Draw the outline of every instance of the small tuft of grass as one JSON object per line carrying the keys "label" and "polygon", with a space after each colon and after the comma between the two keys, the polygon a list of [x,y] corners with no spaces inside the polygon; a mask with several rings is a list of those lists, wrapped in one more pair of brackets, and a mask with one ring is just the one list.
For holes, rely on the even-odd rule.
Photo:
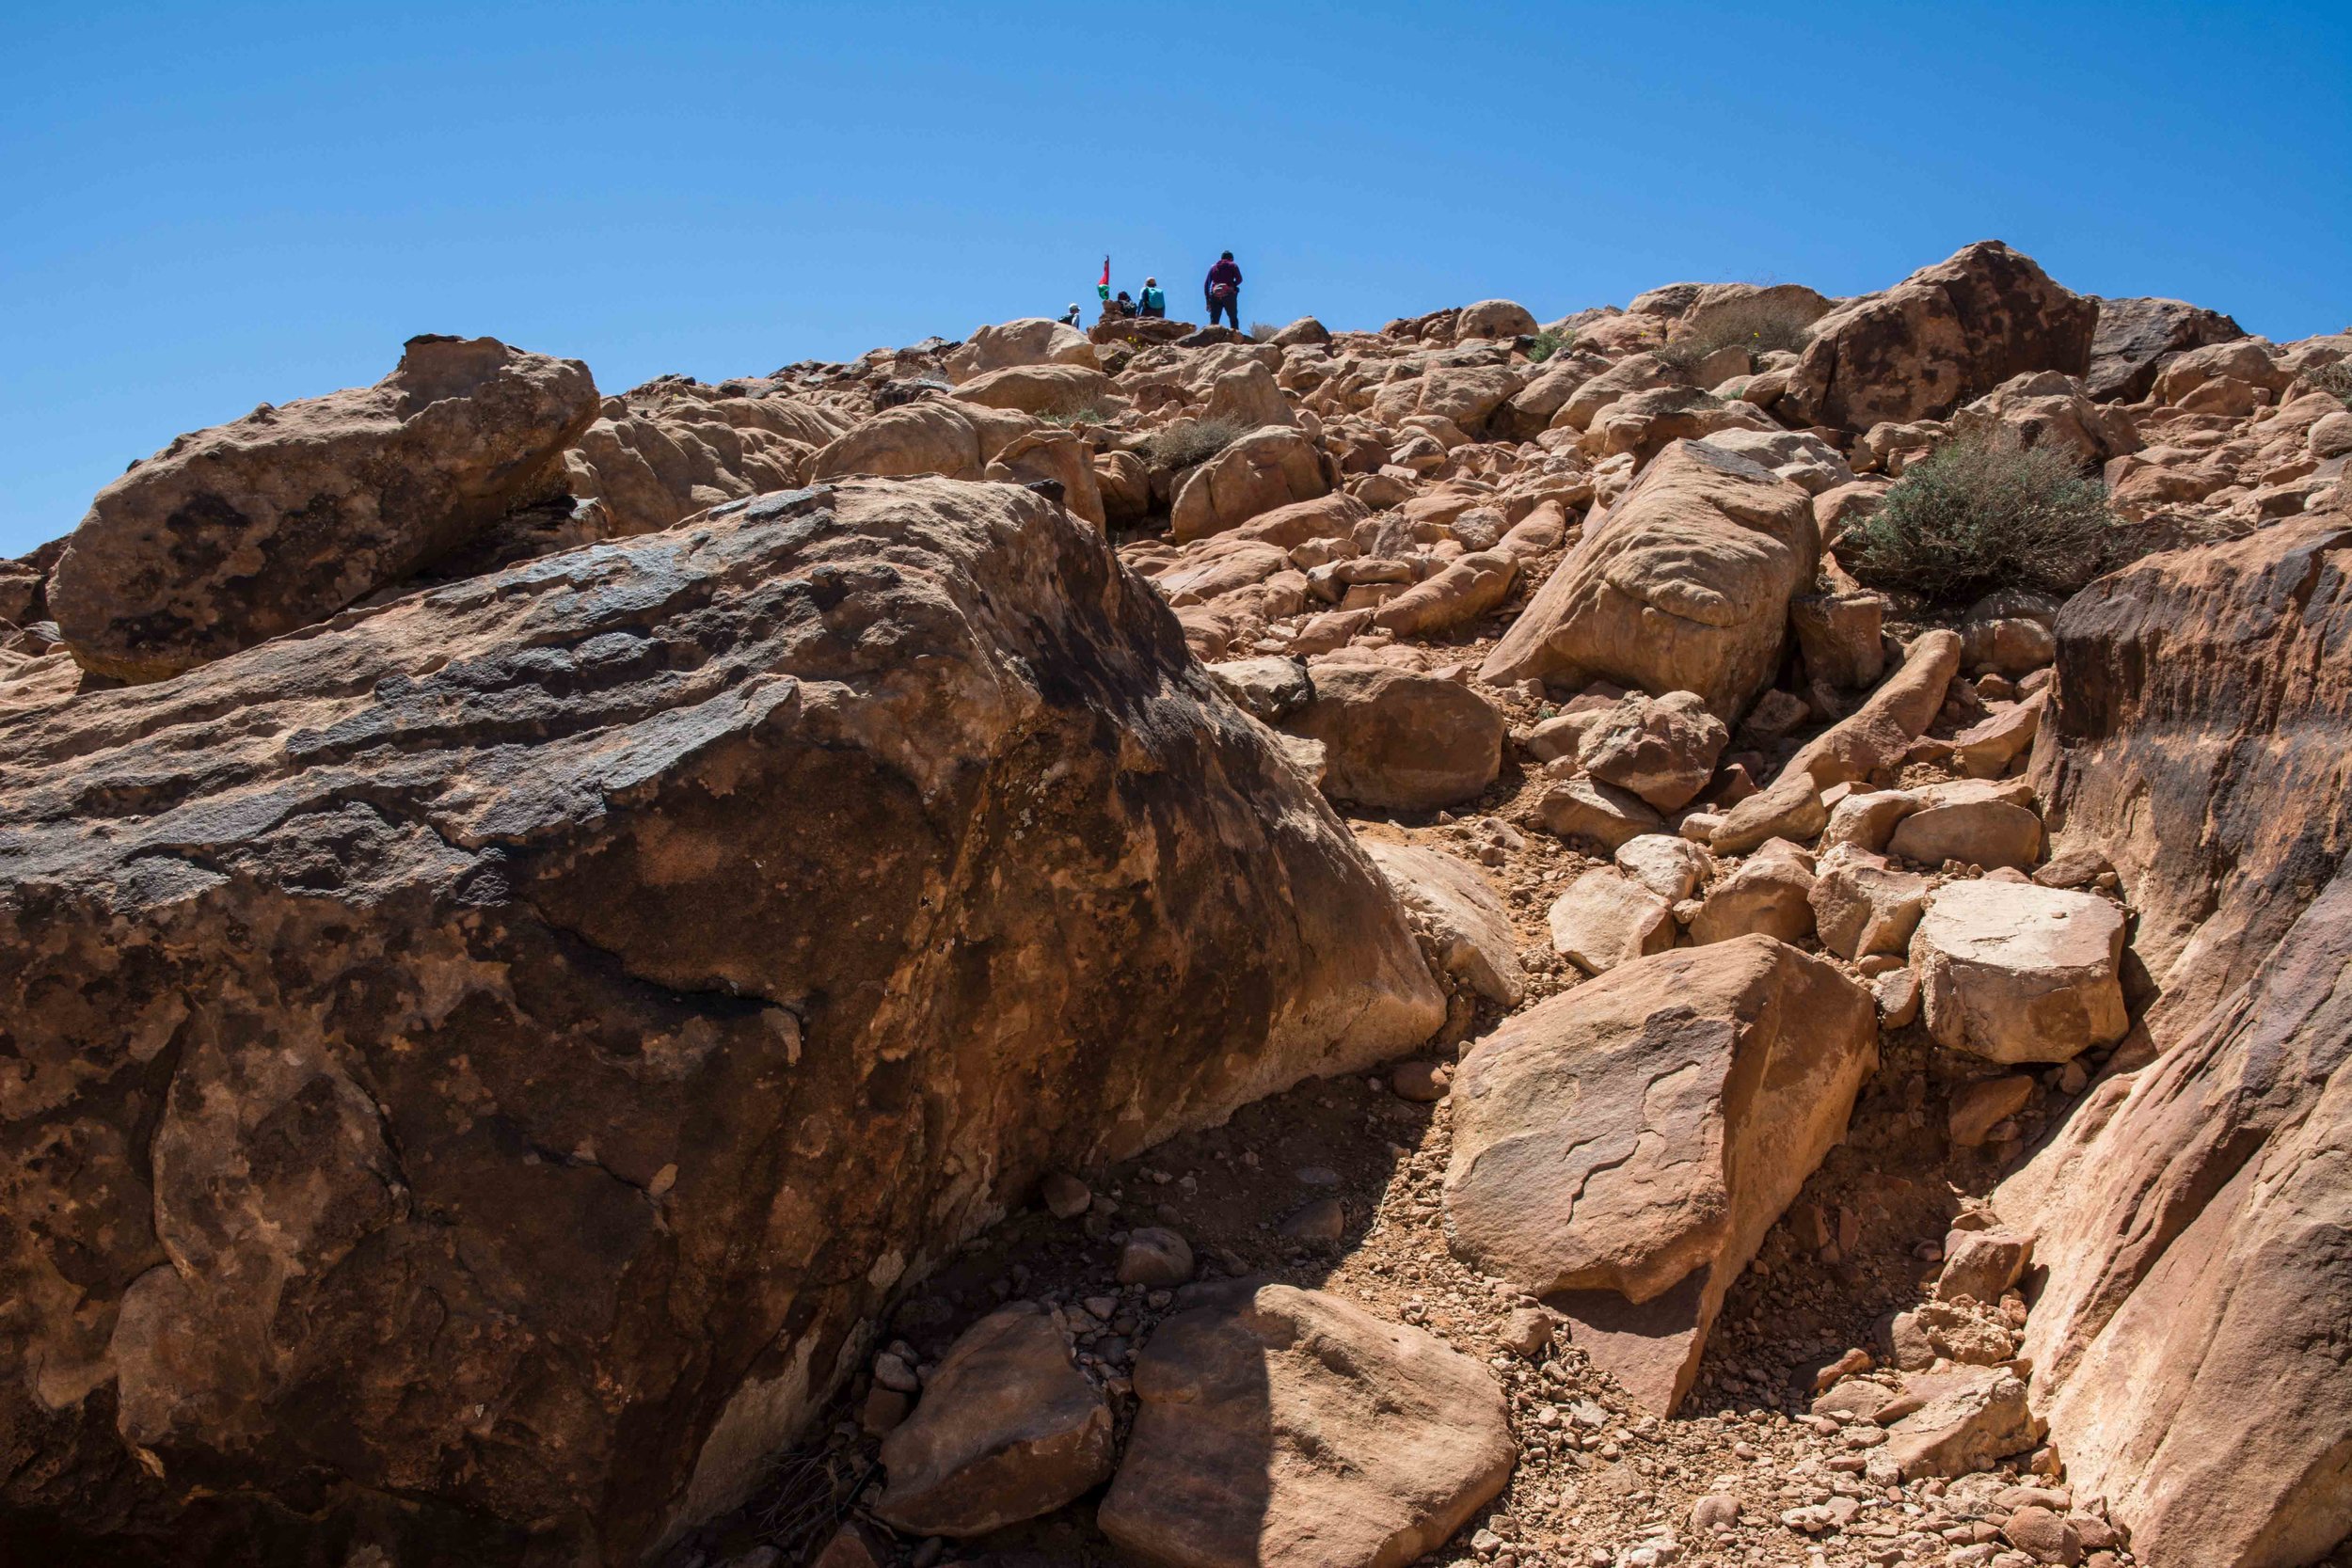
{"label": "small tuft of grass", "polygon": [[1222,451],[1247,433],[1248,427],[1237,420],[1222,418],[1180,420],[1151,435],[1145,441],[1143,451],[1148,465],[1181,470],[1205,461]]}
{"label": "small tuft of grass", "polygon": [[1279,325],[1254,320],[1248,329],[1248,336],[1251,341],[1259,343],[1267,342],[1282,329]]}
{"label": "small tuft of grass", "polygon": [[1857,578],[1939,604],[1964,603],[1997,589],[2021,588],[2068,595],[2122,561],[2121,541],[2102,481],[2079,469],[2066,452],[2051,447],[2025,448],[2006,430],[1959,436],[1906,467],[1874,514],[1841,543],[1840,551]]}

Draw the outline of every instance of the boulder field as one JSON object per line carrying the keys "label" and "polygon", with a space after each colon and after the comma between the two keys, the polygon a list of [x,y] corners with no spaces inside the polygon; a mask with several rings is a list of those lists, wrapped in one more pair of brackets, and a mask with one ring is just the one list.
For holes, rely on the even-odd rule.
{"label": "boulder field", "polygon": [[[2352,1524],[2345,1007],[2352,333],[2275,344],[2184,301],[2081,295],[1991,240],[1847,300],[1796,285],[1677,284],[1553,319],[1493,299],[1354,330],[1023,319],[834,362],[599,394],[585,366],[485,339],[414,338],[386,379],[184,436],[103,489],[72,531],[0,572],[0,1560],[70,1563],[924,1568],[942,1563],[1657,1568],[1680,1562],[2262,1568],[2339,1561]],[[2053,461],[2106,508],[2077,576],[1898,593],[1871,552],[1956,442]]]}

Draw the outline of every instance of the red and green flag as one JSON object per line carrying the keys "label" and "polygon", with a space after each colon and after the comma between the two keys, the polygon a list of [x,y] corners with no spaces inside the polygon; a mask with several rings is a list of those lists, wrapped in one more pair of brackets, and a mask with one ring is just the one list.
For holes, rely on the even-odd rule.
{"label": "red and green flag", "polygon": [[1104,260],[1101,278],[1097,288],[1100,299],[1107,303],[1110,297],[1110,257],[1106,254]]}

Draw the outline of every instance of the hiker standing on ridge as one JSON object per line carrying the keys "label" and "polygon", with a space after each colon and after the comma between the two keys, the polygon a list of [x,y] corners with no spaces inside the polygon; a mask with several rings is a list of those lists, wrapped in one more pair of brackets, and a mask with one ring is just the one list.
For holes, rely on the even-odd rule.
{"label": "hiker standing on ridge", "polygon": [[1240,331],[1238,318],[1238,294],[1243,276],[1230,250],[1225,250],[1219,261],[1210,268],[1204,282],[1204,292],[1209,313],[1209,325],[1217,325],[1220,309],[1235,331]]}
{"label": "hiker standing on ridge", "polygon": [[1157,285],[1156,277],[1147,277],[1138,302],[1138,316],[1151,319],[1164,319],[1166,315],[1166,298],[1164,291]]}
{"label": "hiker standing on ridge", "polygon": [[1065,314],[1059,318],[1061,324],[1076,327],[1080,322],[1080,307],[1073,301],[1067,308]]}

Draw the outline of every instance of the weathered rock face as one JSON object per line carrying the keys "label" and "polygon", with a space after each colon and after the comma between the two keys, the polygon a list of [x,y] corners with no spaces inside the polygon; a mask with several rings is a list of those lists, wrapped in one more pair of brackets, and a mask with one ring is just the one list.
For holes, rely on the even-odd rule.
{"label": "weathered rock face", "polygon": [[0,725],[0,1020],[13,1066],[0,1105],[0,1298],[27,1308],[0,1342],[0,1506],[68,1539],[139,1535],[151,1560],[199,1560],[212,1538],[264,1560],[324,1529],[403,1560],[507,1561],[533,1549],[619,1561],[733,1500],[861,1353],[860,1324],[887,1295],[1051,1170],[1118,1156],[1311,1073],[1359,1068],[1415,1045],[1442,1019],[1442,1000],[1391,895],[1324,804],[1186,655],[1173,619],[1089,531],[1024,489],[920,480],[770,497],[660,533],[563,554],[347,617],[153,686],[88,694]]}
{"label": "weathered rock face", "polygon": [[2032,260],[1995,241],[1972,244],[1943,262],[1919,270],[1884,293],[1861,296],[1820,317],[1785,393],[1782,413],[1803,422],[1863,431],[1881,421],[1905,423],[1939,417],[2020,372],[2052,370],[2081,377],[2089,371],[2098,305],[2054,283]]}
{"label": "weathered rock face", "polygon": [[2157,298],[2096,298],[2097,312],[2086,390],[2094,398],[2129,402],[2145,398],[2153,387],[2165,356],[2248,336],[2231,317],[2181,301]]}
{"label": "weathered rock face", "polygon": [[1138,1361],[1134,1381],[1140,1406],[1123,1463],[1097,1517],[1106,1536],[1144,1560],[1202,1568],[1401,1568],[1445,1541],[1507,1482],[1516,1452],[1500,1387],[1483,1366],[1419,1329],[1385,1322],[1331,1294],[1245,1280],[1196,1291],[1193,1307],[1163,1323]]}
{"label": "weathered rock face", "polygon": [[1478,867],[1440,849],[1373,840],[1363,846],[1404,905],[1431,936],[1445,969],[1500,1006],[1516,1006],[1523,995],[1525,981],[1507,907],[1494,885]]}
{"label": "weathered rock face", "polygon": [[1446,1222],[1454,1251],[1480,1267],[1541,1293],[1577,1321],[1575,1341],[1652,1409],[1669,1412],[1688,1388],[1723,1293],[1829,1148],[1842,1137],[1855,1093],[1876,1062],[1877,1022],[1870,996],[1830,965],[1760,934],[1634,959],[1519,1015],[1472,1048],[1454,1081],[1454,1139],[1445,1187]]}
{"label": "weathered rock face", "polygon": [[1811,584],[1820,550],[1807,494],[1748,460],[1698,442],[1683,441],[1661,451],[1607,516],[1593,524],[1487,658],[1482,678],[1500,686],[1533,677],[1572,688],[1601,676],[1661,696],[1676,689],[1696,692],[1728,724],[1778,671],[1791,596]]}
{"label": "weathered rock face", "polygon": [[2003,1220],[2035,1234],[2037,1264],[2049,1270],[2026,1332],[2037,1396],[2079,1495],[2097,1492],[2130,1529],[2135,1556],[2157,1568],[2270,1568],[2316,1560],[2352,1527],[2352,1393],[2340,1351],[2342,1303],[2352,1298],[2352,1024],[2342,978],[2352,958],[2352,882],[2343,868],[2351,689],[2337,651],[2352,634],[2352,529],[2315,520],[2282,524],[2233,543],[2149,558],[2095,584],[2060,613],[2057,708],[2038,745],[2038,771],[2067,846],[2102,849],[2120,870],[2140,917],[2136,944],[2162,992],[2146,1020],[2165,1053],[2152,1065],[2102,1085],[2052,1145],[1995,1196]]}
{"label": "weathered rock face", "polygon": [[494,340],[423,336],[408,341],[398,368],[377,385],[259,409],[237,422],[184,436],[98,493],[48,584],[48,608],[83,667],[132,682],[160,679],[318,621],[453,549],[549,484],[561,452],[597,417],[597,395],[585,365],[516,350]]}
{"label": "weathered rock face", "polygon": [[564,455],[564,487],[576,499],[592,503],[589,540],[631,536],[669,526],[701,510],[797,483],[807,459],[842,434],[846,423],[834,414],[804,401],[731,383],[713,388],[690,383],[656,382],[604,403],[605,411]]}

